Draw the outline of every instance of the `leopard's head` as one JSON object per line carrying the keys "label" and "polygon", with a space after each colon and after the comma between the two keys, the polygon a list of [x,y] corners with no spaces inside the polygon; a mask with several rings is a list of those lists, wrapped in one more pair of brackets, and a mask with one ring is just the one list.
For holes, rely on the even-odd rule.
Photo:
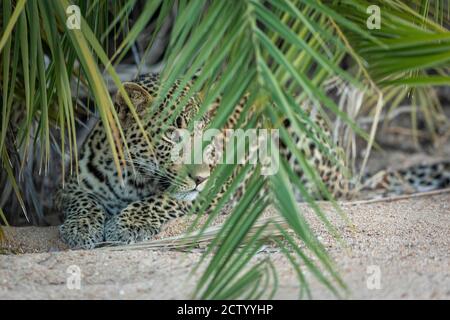
{"label": "leopard's head", "polygon": [[[181,111],[177,114],[176,105],[170,105],[170,96],[176,90],[177,84],[169,91],[168,96],[163,99],[161,103],[156,103],[156,94],[142,83],[128,82],[123,85],[135,109],[145,131],[145,136],[121,94],[116,95],[115,103],[127,143],[128,141],[129,155],[127,159],[127,168],[129,172],[133,172],[134,177],[146,183],[151,183],[155,189],[169,193],[178,199],[193,200],[204,187],[210,174],[210,168],[206,163],[198,164],[188,163],[181,153],[187,148],[180,148],[182,142],[189,138],[193,138],[195,134],[199,134],[206,126],[209,118],[205,117],[195,122],[194,126],[189,126],[193,121],[199,110],[201,101],[198,96],[191,97]],[[185,98],[186,90],[185,88],[177,100],[178,104]]]}

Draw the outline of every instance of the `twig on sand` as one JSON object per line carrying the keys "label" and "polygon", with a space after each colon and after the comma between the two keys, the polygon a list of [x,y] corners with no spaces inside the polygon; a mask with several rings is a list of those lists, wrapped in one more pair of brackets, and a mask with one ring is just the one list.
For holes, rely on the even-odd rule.
{"label": "twig on sand", "polygon": [[347,205],[352,205],[367,204],[371,203],[388,202],[396,201],[400,200],[430,196],[442,194],[450,192],[450,188],[444,188],[446,189],[442,189],[424,192],[410,194],[404,195],[393,196],[381,198],[365,200],[352,201],[348,202],[342,202],[342,204]]}

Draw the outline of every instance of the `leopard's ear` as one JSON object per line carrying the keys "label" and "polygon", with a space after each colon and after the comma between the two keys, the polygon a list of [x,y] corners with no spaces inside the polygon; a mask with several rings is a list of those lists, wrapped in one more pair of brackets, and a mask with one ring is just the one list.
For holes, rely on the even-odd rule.
{"label": "leopard's ear", "polygon": [[[138,84],[133,82],[124,82],[123,85],[126,92],[136,110],[139,115],[145,108],[149,106],[153,98],[147,90]],[[118,91],[115,97],[115,103],[119,117],[122,121],[125,119],[128,112],[129,112],[129,108],[127,104],[124,96]]]}

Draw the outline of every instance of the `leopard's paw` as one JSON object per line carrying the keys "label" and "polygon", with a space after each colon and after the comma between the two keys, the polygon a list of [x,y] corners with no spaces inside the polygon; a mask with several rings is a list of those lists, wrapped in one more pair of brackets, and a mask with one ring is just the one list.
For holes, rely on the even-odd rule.
{"label": "leopard's paw", "polygon": [[159,228],[153,225],[147,223],[126,221],[128,220],[124,218],[119,215],[113,217],[106,222],[105,229],[105,237],[106,241],[116,244],[131,244],[139,242],[151,240],[150,239],[159,232]]}
{"label": "leopard's paw", "polygon": [[75,249],[92,249],[96,247],[99,243],[103,242],[104,236],[103,224],[92,224],[91,221],[86,221],[83,219],[76,220],[75,219],[71,220],[66,220],[59,228],[60,235],[62,239],[70,248]]}

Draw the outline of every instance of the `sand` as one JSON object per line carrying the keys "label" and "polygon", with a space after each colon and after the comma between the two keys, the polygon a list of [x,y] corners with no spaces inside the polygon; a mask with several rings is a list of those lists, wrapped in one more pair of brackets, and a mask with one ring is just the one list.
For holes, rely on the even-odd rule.
{"label": "sand", "polygon": [[[305,205],[299,204],[316,234],[326,247],[349,289],[342,297],[348,299],[450,299],[450,192],[436,195],[385,202],[341,205],[355,227],[348,226],[334,211],[328,203],[321,204],[333,224],[337,226],[346,246],[340,246]],[[0,299],[177,299],[190,298],[199,273],[189,277],[190,271],[201,256],[199,249],[190,253],[167,250],[144,250],[112,251],[105,249],[71,251],[59,241],[56,227],[32,227],[14,228],[6,228],[7,235],[14,240],[8,244],[8,251],[21,254],[0,255]],[[298,299],[299,289],[296,274],[282,254],[276,250],[258,253],[259,258],[269,256],[274,262],[279,274],[279,288],[275,297],[281,299]],[[310,285],[313,299],[332,299],[336,297],[307,272],[306,277]],[[80,289],[74,289],[67,285],[68,269],[76,265],[81,272]],[[172,236],[183,231],[182,226],[188,225],[187,220],[179,220],[169,226],[159,237]],[[267,215],[278,214],[272,210]]]}

